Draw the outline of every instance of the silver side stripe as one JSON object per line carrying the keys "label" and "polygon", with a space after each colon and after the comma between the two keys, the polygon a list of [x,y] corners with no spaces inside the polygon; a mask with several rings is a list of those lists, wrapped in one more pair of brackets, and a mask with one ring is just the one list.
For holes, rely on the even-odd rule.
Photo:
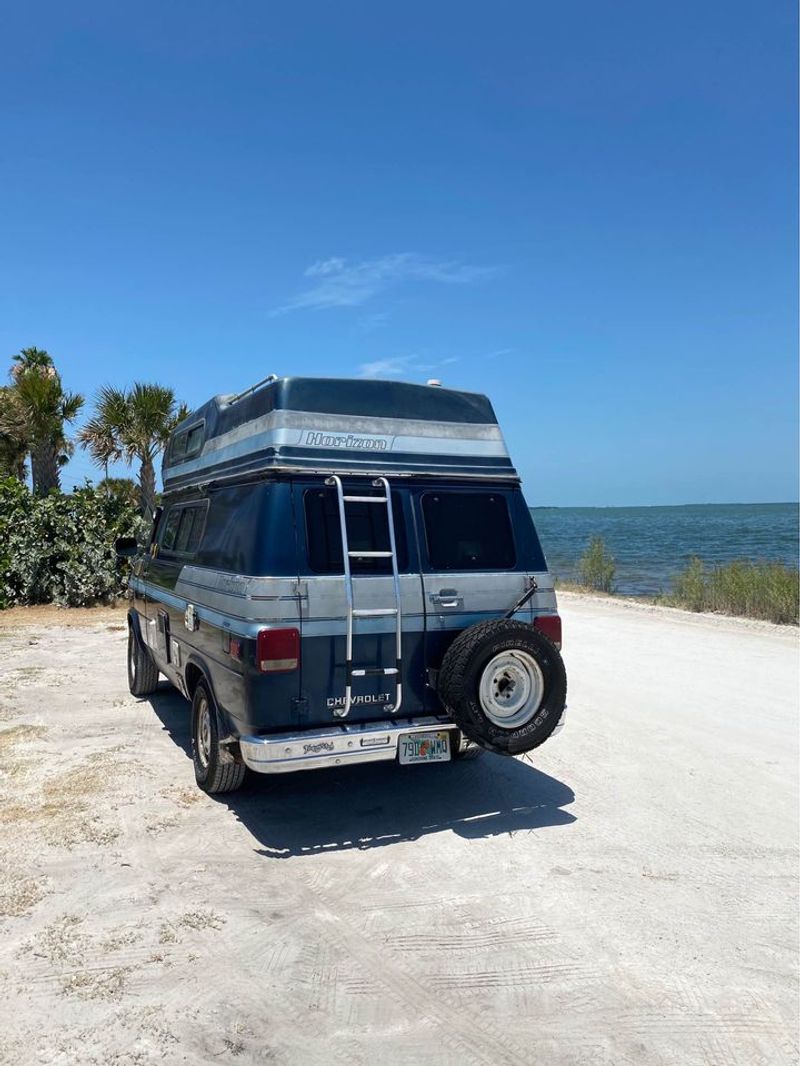
{"label": "silver side stripe", "polygon": [[[207,624],[246,639],[255,639],[260,629],[271,626],[292,625],[301,628],[303,638],[344,636],[345,621],[343,616],[300,617],[296,614],[254,618],[247,618],[228,611],[215,610],[198,599],[189,600],[139,578],[133,578],[129,584],[138,593],[183,613],[191,601],[195,608],[198,619]],[[473,624],[500,615],[499,608],[487,610],[469,610],[435,617],[433,631],[459,631]],[[387,627],[386,619],[364,618],[359,621],[359,635],[392,636],[395,629]],[[424,633],[426,619],[423,613],[404,612],[403,634]]]}

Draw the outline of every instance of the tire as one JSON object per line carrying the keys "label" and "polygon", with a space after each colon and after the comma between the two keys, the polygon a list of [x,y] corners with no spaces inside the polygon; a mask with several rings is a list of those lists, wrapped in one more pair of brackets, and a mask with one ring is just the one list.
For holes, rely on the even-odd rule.
{"label": "tire", "polygon": [[242,763],[237,763],[230,751],[220,746],[217,709],[209,689],[204,681],[199,681],[195,689],[192,701],[192,754],[196,781],[200,788],[210,794],[229,793],[240,788],[244,780],[246,769]]}
{"label": "tire", "polygon": [[153,693],[157,688],[159,672],[150,652],[136,634],[133,625],[129,623],[128,628],[128,642],[127,663],[129,691],[136,697],[145,697]]}
{"label": "tire", "polygon": [[528,624],[501,619],[477,624],[459,634],[445,655],[438,677],[438,694],[456,724],[467,737],[485,749],[500,754],[512,756],[535,749],[551,735],[565,708],[567,683],[565,668],[559,651],[548,638]]}
{"label": "tire", "polygon": [[452,761],[472,761],[485,754],[485,749],[475,743],[471,743],[464,749],[461,748],[460,742],[458,746],[452,750]]}

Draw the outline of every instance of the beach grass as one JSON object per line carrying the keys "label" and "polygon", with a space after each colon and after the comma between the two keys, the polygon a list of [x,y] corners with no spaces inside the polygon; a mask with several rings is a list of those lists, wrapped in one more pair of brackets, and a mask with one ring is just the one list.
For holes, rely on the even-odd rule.
{"label": "beach grass", "polygon": [[800,570],[780,563],[740,561],[708,567],[698,558],[693,558],[683,573],[676,578],[671,591],[661,598],[661,602],[691,610],[721,613],[765,620],[781,624],[798,624],[800,609]]}
{"label": "beach grass", "polygon": [[578,563],[577,584],[582,588],[600,592],[610,593],[614,592],[614,582],[616,567],[614,559],[600,536],[593,536],[586,551]]}
{"label": "beach grass", "polygon": [[[797,625],[800,620],[800,569],[775,562],[737,561],[722,565],[708,565],[698,558],[693,558],[685,570],[674,579],[670,591],[655,595],[624,597],[659,605],[672,606],[695,612],[717,613],[769,621],[778,624]],[[599,565],[593,569],[578,568],[578,581],[555,578],[556,590],[584,593],[614,595],[613,574],[609,583],[603,579],[609,573]],[[602,560],[600,553],[596,552],[594,558]]]}

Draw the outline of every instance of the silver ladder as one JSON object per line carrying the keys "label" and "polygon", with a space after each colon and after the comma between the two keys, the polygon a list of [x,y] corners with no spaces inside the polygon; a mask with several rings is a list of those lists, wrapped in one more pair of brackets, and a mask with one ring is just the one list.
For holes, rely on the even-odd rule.
{"label": "silver ladder", "polygon": [[[334,716],[346,718],[352,705],[352,678],[375,676],[394,676],[396,686],[395,702],[386,709],[395,715],[402,705],[402,630],[401,597],[390,486],[386,477],[379,477],[372,482],[372,486],[383,488],[384,496],[356,495],[345,495],[340,477],[332,474],[325,483],[336,488],[340,521],[346,600],[346,673],[344,706],[333,709]],[[396,625],[396,659],[394,667],[353,667],[353,640],[354,622],[356,618],[394,616]],[[350,561],[352,557],[367,558],[391,558],[395,606],[386,608],[358,608],[354,606],[354,589]],[[386,506],[390,551],[351,551],[349,543],[347,520],[347,506],[350,502]]]}

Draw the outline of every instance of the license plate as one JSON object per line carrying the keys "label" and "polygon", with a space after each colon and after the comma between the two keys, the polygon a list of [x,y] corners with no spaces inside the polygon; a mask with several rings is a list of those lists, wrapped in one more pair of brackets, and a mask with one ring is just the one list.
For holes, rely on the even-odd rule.
{"label": "license plate", "polygon": [[398,744],[399,760],[400,765],[449,761],[451,757],[449,735],[448,731],[436,732],[412,733],[400,735]]}

